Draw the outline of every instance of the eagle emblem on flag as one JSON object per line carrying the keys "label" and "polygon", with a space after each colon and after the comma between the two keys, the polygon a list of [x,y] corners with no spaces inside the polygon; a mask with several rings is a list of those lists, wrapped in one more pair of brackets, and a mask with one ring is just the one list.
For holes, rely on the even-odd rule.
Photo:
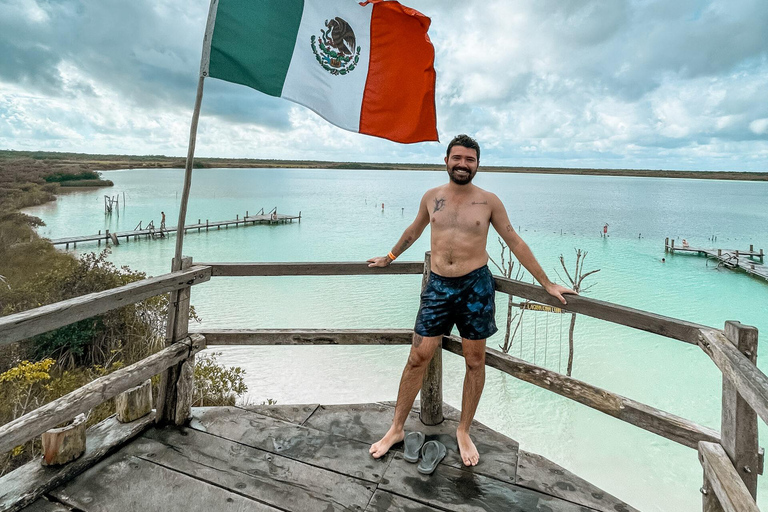
{"label": "eagle emblem on flag", "polygon": [[359,62],[361,47],[356,45],[355,33],[349,23],[340,17],[335,17],[325,21],[325,29],[321,29],[319,37],[311,35],[311,48],[319,64],[327,71],[333,75],[345,75],[353,71]]}

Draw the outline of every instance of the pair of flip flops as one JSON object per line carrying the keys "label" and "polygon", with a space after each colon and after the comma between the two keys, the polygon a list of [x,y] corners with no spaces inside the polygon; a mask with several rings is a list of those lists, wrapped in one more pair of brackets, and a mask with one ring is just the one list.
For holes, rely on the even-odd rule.
{"label": "pair of flip flops", "polygon": [[435,440],[425,442],[425,435],[420,432],[409,432],[404,439],[404,452],[403,457],[407,462],[416,463],[421,455],[421,462],[419,462],[417,469],[422,474],[430,474],[434,472],[438,464],[446,456],[447,450],[445,445]]}

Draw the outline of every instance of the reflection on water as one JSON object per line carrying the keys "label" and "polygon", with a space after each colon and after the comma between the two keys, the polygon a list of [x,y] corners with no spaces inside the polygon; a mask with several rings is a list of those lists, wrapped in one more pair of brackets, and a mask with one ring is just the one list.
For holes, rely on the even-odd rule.
{"label": "reflection on water", "polygon": [[[671,255],[662,263],[664,237],[686,238],[692,245],[768,249],[768,214],[764,207],[768,183],[655,179],[498,174],[479,173],[475,183],[496,193],[505,203],[511,219],[551,277],[556,277],[560,253],[573,265],[575,247],[588,251],[585,269],[602,269],[584,284],[594,283],[589,296],[721,328],[725,320],[736,319],[768,332],[768,283],[717,267],[696,256]],[[445,181],[443,172],[195,169],[188,220],[221,220],[277,206],[281,213],[302,213],[302,222],[277,226],[258,226],[187,234],[184,253],[199,261],[361,261],[389,250],[412,220],[422,192]],[[538,452],[643,510],[699,510],[701,471],[695,452],[489,368],[477,419],[519,441],[523,450]],[[320,277],[218,278],[194,288],[192,300],[206,328],[412,328],[418,303],[420,276],[342,276]],[[720,374],[698,347],[580,316],[576,325],[574,377],[716,429],[720,422]],[[280,347],[220,347],[223,362],[246,368],[251,402],[273,399],[281,403],[346,403],[394,400],[408,347]],[[115,188],[64,193],[57,202],[26,210],[47,222],[41,233],[53,237],[128,229],[167,214],[168,224],[176,224],[183,172],[179,170],[140,170],[107,172]],[[556,370],[563,367],[567,351],[567,321],[561,315],[528,312],[521,334],[510,353]],[[112,260],[155,275],[169,270],[175,242],[171,239],[130,242],[113,249]],[[445,353],[444,393],[447,403],[460,407],[464,360]],[[102,196],[126,193],[119,215],[104,216]],[[430,240],[426,232],[401,260],[421,260]],[[506,296],[497,296],[497,324],[505,324]],[[491,235],[487,249],[494,258],[499,254],[498,241]],[[765,371],[767,343],[763,342],[757,364]],[[768,484],[761,483],[760,504],[767,506]],[[503,329],[487,343],[495,348],[503,342]],[[604,223],[609,223],[609,238],[598,236]],[[78,250],[96,250],[96,246],[81,245]]]}

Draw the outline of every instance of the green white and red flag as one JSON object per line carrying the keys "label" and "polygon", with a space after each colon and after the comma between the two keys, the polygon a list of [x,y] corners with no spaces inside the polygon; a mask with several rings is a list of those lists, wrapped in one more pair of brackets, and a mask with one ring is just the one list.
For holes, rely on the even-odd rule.
{"label": "green white and red flag", "polygon": [[310,108],[328,121],[344,129],[404,143],[438,140],[436,127],[434,49],[427,34],[431,22],[428,17],[395,1],[370,0],[366,2],[351,0],[219,0],[213,2],[209,26],[213,26],[209,49],[205,47],[202,68],[203,75],[245,85],[270,95],[284,98]]}

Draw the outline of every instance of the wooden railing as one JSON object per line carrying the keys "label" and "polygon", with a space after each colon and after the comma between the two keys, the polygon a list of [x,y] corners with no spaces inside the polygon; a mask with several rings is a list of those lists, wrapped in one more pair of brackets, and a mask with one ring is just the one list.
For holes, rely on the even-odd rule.
{"label": "wooden railing", "polygon": [[[171,293],[165,349],[133,365],[97,379],[75,391],[0,427],[0,452],[4,452],[120,394],[155,375],[162,375],[154,422],[181,424],[189,420],[192,399],[194,355],[208,345],[372,345],[411,344],[412,330],[255,329],[208,330],[191,334],[187,331],[191,287],[217,276],[308,276],[407,274],[422,274],[424,284],[430,266],[428,253],[425,262],[396,262],[385,268],[369,268],[366,263],[349,262],[299,263],[192,263],[190,258],[183,258],[181,270],[110,290],[92,294],[0,318],[0,345],[15,342],[163,293]],[[683,445],[697,449],[704,470],[703,503],[704,511],[756,511],[757,476],[762,473],[762,451],[758,448],[757,417],[768,423],[768,377],[756,367],[757,329],[729,321],[722,330],[581,296],[569,296],[565,307],[538,286],[494,276],[496,291],[700,346],[723,374],[721,432],[490,348],[486,349],[486,365]],[[421,396],[421,420],[428,425],[442,422],[442,351],[437,351],[425,375]],[[49,479],[48,484],[35,483],[34,489],[0,496],[0,510],[17,510],[61,480]],[[444,336],[441,348],[456,354],[462,354],[460,338]],[[109,442],[117,445],[136,433],[137,429],[127,429],[125,435],[112,437]]]}

